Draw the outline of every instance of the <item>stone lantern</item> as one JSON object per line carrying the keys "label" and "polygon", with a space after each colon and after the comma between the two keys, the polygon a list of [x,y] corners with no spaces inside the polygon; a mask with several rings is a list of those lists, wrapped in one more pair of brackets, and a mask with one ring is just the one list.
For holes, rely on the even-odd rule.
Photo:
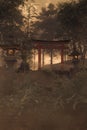
{"label": "stone lantern", "polygon": [[79,60],[79,58],[80,54],[76,48],[73,48],[73,50],[69,56],[73,57],[72,58],[72,62],[74,65],[78,64]]}

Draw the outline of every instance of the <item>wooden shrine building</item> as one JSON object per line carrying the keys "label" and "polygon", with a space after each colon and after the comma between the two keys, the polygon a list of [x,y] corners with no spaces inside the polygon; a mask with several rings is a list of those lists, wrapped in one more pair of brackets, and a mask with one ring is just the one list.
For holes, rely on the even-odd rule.
{"label": "wooden shrine building", "polygon": [[[70,40],[66,40],[52,41],[47,41],[43,40],[45,41],[41,40],[32,40],[33,46],[34,48],[38,50],[38,69],[42,68],[41,67],[41,52],[42,54],[41,50],[43,49],[47,49],[51,50],[56,49],[60,50],[61,59],[61,63],[65,62],[64,61],[64,50],[68,49],[68,46],[70,42]],[[52,63],[52,52],[51,54],[51,65]]]}

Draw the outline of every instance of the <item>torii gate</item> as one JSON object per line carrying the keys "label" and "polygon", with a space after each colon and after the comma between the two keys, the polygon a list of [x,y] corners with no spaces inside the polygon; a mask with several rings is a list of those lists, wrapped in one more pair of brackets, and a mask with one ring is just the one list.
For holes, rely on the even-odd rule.
{"label": "torii gate", "polygon": [[66,40],[52,41],[38,40],[32,40],[33,47],[38,50],[38,69],[41,69],[41,49],[51,49],[51,50],[55,49],[59,49],[61,52],[61,63],[65,62],[64,61],[64,50],[68,49],[68,45],[70,41],[71,40]]}

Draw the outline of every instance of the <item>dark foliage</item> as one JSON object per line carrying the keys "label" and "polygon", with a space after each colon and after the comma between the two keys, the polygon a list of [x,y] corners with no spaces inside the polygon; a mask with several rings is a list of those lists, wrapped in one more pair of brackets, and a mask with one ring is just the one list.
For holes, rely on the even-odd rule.
{"label": "dark foliage", "polygon": [[58,21],[60,21],[61,25],[61,27],[62,25],[64,29],[68,36],[69,36],[75,41],[82,40],[86,37],[83,36],[86,36],[87,31],[85,30],[84,32],[84,30],[87,26],[87,1],[85,0],[80,0],[78,3],[74,2],[61,4],[59,7],[58,16]]}
{"label": "dark foliage", "polygon": [[34,24],[35,28],[36,32],[35,30],[36,35],[40,36],[39,37],[39,38],[47,40],[51,40],[55,38],[56,37],[57,25],[57,21],[56,16],[57,12],[56,8],[53,4],[49,4],[47,8],[42,8],[41,12],[40,13],[38,17],[37,15],[37,19],[38,19],[36,23]]}
{"label": "dark foliage", "polygon": [[22,26],[22,21],[23,15],[22,17],[21,13],[18,8],[20,4],[23,4],[23,0],[14,0],[16,1],[10,0],[8,0],[4,1],[6,0],[1,0],[0,3],[0,32],[3,37],[4,42],[10,43],[11,41],[11,43],[15,41],[15,37],[17,38],[21,36],[22,35],[22,31],[20,29],[21,24]]}

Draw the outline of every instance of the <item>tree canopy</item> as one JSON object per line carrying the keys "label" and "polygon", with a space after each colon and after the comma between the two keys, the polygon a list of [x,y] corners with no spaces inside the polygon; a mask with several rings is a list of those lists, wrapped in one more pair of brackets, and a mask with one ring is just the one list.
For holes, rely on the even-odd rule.
{"label": "tree canopy", "polygon": [[22,24],[22,18],[23,18],[21,14],[21,13],[18,8],[20,4],[23,4],[23,0],[14,0],[16,1],[10,0],[5,0],[7,1],[3,0],[0,0],[0,34],[2,35],[5,42],[10,42],[10,40],[11,38],[14,42],[15,38],[13,37],[17,36],[16,37],[22,34],[22,30],[21,32],[20,27]]}
{"label": "tree canopy", "polygon": [[47,39],[51,40],[55,38],[56,37],[57,23],[58,25],[57,21],[56,17],[57,18],[56,16],[57,12],[56,7],[52,4],[50,3],[47,8],[43,7],[39,15],[38,17],[37,15],[37,19],[39,19],[35,22],[34,27],[35,25],[35,32],[38,36],[39,34],[39,38],[47,40],[45,39]]}
{"label": "tree canopy", "polygon": [[38,17],[37,17],[38,19],[34,25],[35,29],[34,33],[35,32],[41,39],[49,39],[51,40],[57,38],[65,38],[74,39],[72,40],[77,41],[86,40],[87,38],[86,36],[87,32],[86,27],[87,29],[87,1],[85,0],[80,0],[77,2],[73,1],[69,2],[65,2],[60,4],[57,5],[59,6],[56,6],[50,3],[47,8],[42,8],[42,9]]}
{"label": "tree canopy", "polygon": [[[49,4],[47,8],[45,8],[43,7],[40,13],[37,17],[37,21],[32,24],[33,31],[32,29],[32,36],[36,36],[42,39],[47,39],[51,40],[57,38],[63,38],[67,37],[73,39],[77,41],[80,40],[86,40],[87,38],[86,33],[87,35],[87,29],[86,31],[87,25],[87,1],[85,0],[80,0],[77,2],[68,2],[70,3],[65,2],[60,4],[61,5],[56,6],[51,3]],[[22,36],[23,33],[20,28],[23,23],[23,19],[24,17],[18,7],[25,2],[23,1],[25,0],[18,0],[12,1],[14,0],[10,0],[4,1],[6,0],[0,0],[0,34],[2,34],[4,38],[4,41],[6,38],[6,40],[10,38],[15,39],[20,36]],[[13,37],[18,36],[15,38]],[[30,16],[29,17],[30,19]]]}
{"label": "tree canopy", "polygon": [[85,0],[79,0],[79,2],[74,2],[61,4],[59,7],[58,14],[58,21],[60,21],[61,25],[62,27],[63,25],[64,30],[68,36],[72,38],[72,39],[76,41],[81,40],[83,40],[87,37],[85,37],[87,33],[87,29],[86,31],[87,25],[87,1]]}

